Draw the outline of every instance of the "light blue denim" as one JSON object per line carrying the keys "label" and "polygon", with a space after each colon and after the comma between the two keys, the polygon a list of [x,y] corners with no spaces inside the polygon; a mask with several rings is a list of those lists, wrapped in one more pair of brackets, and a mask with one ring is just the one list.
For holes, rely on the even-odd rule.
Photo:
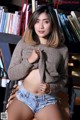
{"label": "light blue denim", "polygon": [[57,101],[57,99],[54,94],[54,96],[48,94],[40,95],[33,94],[29,92],[22,86],[18,91],[16,94],[17,99],[24,103],[35,113],[37,112],[46,106],[51,104],[55,104]]}

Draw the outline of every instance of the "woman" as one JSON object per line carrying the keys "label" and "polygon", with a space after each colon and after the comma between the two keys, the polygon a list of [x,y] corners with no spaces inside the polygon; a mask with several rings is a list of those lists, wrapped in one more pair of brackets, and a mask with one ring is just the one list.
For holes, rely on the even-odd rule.
{"label": "woman", "polygon": [[14,51],[11,61],[8,71],[8,75],[10,80],[22,80],[22,84],[21,88],[17,91],[16,96],[12,103],[11,104],[8,108],[7,113],[8,111],[8,120],[31,120],[35,117],[38,120],[63,120],[63,117],[58,106],[58,99],[56,96],[56,92],[57,92],[63,88],[67,82],[67,71],[68,55],[68,51],[67,47],[63,44],[61,37],[60,31],[59,31],[57,19],[55,11],[49,6],[43,5],[39,7],[38,7],[36,11],[31,15],[28,25],[28,27],[25,32],[22,39],[19,41]]}

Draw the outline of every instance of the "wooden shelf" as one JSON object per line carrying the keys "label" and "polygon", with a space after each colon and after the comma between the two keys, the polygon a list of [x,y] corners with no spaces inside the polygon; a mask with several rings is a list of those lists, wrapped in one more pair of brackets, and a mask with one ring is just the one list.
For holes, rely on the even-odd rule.
{"label": "wooden shelf", "polygon": [[17,35],[10,34],[6,33],[0,33],[0,42],[3,42],[11,44],[17,44],[18,42],[22,37]]}

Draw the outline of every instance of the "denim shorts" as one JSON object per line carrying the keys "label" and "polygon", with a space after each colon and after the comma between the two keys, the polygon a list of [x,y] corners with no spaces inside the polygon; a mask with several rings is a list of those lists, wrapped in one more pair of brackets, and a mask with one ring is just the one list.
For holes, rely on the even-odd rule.
{"label": "denim shorts", "polygon": [[25,104],[35,113],[37,112],[46,106],[51,104],[55,104],[57,101],[57,99],[55,95],[53,95],[53,96],[48,94],[38,95],[28,92],[23,86],[17,91],[16,95],[17,99],[24,103]]}

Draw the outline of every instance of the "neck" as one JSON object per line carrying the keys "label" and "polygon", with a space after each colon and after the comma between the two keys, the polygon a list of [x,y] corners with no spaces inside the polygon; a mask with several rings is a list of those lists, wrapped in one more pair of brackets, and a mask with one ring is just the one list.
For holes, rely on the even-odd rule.
{"label": "neck", "polygon": [[47,39],[43,38],[39,38],[41,44],[46,44],[47,43]]}

